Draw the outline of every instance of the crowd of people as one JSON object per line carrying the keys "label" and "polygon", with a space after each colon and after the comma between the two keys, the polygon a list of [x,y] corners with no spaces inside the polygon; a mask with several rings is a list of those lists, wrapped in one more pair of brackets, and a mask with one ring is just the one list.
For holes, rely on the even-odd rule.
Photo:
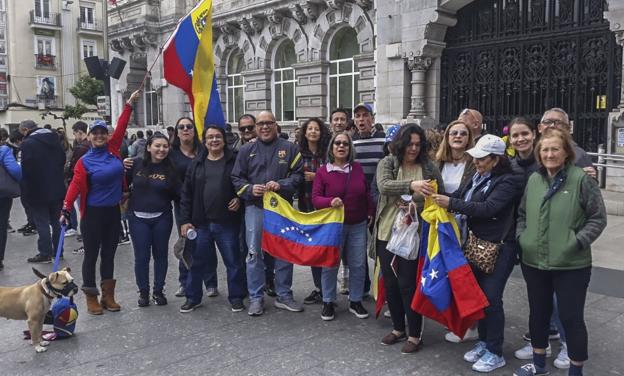
{"label": "crowd of people", "polygon": [[[218,296],[217,251],[221,254],[227,276],[227,296],[233,313],[247,309],[250,317],[264,314],[265,295],[272,296],[274,307],[298,313],[305,309],[292,293],[293,265],[262,251],[263,199],[264,192],[275,192],[304,212],[331,207],[344,207],[340,267],[311,267],[313,285],[303,304],[318,304],[321,320],[335,320],[337,292],[348,295],[348,311],[361,320],[370,316],[362,303],[371,293],[370,259],[378,261],[385,280],[387,315],[392,321],[392,331],[381,339],[383,346],[404,342],[401,353],[417,353],[423,346],[423,317],[410,308],[417,286],[418,261],[399,257],[389,250],[395,219],[402,209],[420,216],[426,197],[455,216],[461,235],[460,242],[486,241],[500,246],[491,271],[472,264],[473,274],[489,303],[483,319],[462,338],[448,331],[445,337],[448,342],[477,341],[463,357],[475,371],[489,372],[506,365],[503,353],[505,319],[503,292],[514,266],[519,263],[527,286],[529,308],[527,344],[513,355],[532,362],[514,371],[515,376],[547,375],[546,357],[553,353],[549,340],[560,339],[560,351],[553,364],[559,368],[569,368],[569,375],[582,375],[583,364],[588,358],[584,306],[591,273],[591,245],[606,227],[606,213],[592,160],[569,136],[570,120],[564,109],[547,109],[537,125],[519,116],[508,124],[506,140],[484,131],[481,112],[467,108],[439,134],[411,123],[386,128],[376,124],[372,107],[362,102],[351,111],[339,108],[330,113],[329,124],[313,117],[297,129],[295,142],[289,142],[270,111],[242,115],[238,122],[238,136],[227,128],[207,124],[199,135],[192,118],[182,117],[164,133],[137,131],[135,140],[128,140],[126,130],[139,91],[130,96],[114,129],[102,121],[74,123],[72,147],[63,132],[38,127],[34,121],[22,121],[16,134],[1,138],[0,161],[9,178],[18,183],[28,223],[18,230],[25,235],[38,234],[37,253],[26,261],[33,263],[50,263],[63,226],[66,236],[81,234],[84,247],[74,252],[83,255],[82,286],[90,315],[122,309],[115,297],[114,259],[118,244],[131,239],[139,307],[166,305],[165,283],[169,262],[169,245],[172,231],[187,258],[179,261],[177,295],[186,299],[179,312],[190,313],[201,306],[205,287],[207,297]],[[3,265],[13,195],[0,196],[0,271]],[[96,263],[100,260],[100,289],[96,281]]]}

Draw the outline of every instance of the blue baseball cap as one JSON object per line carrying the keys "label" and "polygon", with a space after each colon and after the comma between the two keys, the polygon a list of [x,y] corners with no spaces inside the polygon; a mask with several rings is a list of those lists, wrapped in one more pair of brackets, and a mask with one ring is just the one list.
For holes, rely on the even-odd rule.
{"label": "blue baseball cap", "polygon": [[386,134],[385,142],[386,144],[392,142],[397,134],[398,134],[400,128],[400,124],[396,124],[391,126],[387,129]]}
{"label": "blue baseball cap", "polygon": [[108,134],[109,130],[108,127],[105,121],[103,120],[95,120],[89,127],[89,132],[87,133],[91,133],[94,131],[99,128],[105,130]]}
{"label": "blue baseball cap", "polygon": [[363,108],[367,111],[372,115],[373,113],[373,109],[371,105],[363,102],[354,107],[353,112],[354,114],[358,109]]}

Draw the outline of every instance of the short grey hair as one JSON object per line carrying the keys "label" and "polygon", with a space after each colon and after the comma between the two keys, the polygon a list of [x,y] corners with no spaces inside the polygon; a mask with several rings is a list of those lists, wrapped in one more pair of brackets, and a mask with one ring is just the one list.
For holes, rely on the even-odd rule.
{"label": "short grey hair", "polygon": [[29,131],[34,129],[37,128],[37,124],[32,120],[25,120],[21,122],[20,121],[19,129],[25,129]]}
{"label": "short grey hair", "polygon": [[544,120],[547,113],[551,112],[555,112],[559,113],[563,116],[566,123],[567,124],[569,125],[570,123],[569,116],[566,111],[560,108],[556,107],[548,109],[544,112],[540,122]]}

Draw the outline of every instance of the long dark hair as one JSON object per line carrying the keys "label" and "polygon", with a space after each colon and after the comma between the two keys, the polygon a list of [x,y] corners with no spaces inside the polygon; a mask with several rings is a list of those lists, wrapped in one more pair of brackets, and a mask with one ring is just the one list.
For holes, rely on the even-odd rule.
{"label": "long dark hair", "polygon": [[320,131],[320,137],[318,142],[318,146],[317,155],[324,159],[327,153],[328,146],[331,136],[329,130],[321,119],[314,117],[307,120],[301,127],[299,135],[298,144],[302,153],[312,154],[309,148],[308,140],[305,136],[308,127],[312,122],[316,123],[319,127]]}
{"label": "long dark hair", "polygon": [[201,143],[202,143],[199,139],[199,135],[197,134],[197,130],[194,121],[189,117],[185,116],[180,118],[176,121],[174,135],[172,140],[170,146],[175,149],[180,149],[181,142],[178,136],[178,131],[177,127],[182,120],[186,120],[190,121],[193,125],[193,130],[194,134],[193,141],[193,150],[195,154],[199,154],[198,153],[201,147]]}
{"label": "long dark hair", "polygon": [[[171,152],[171,144],[168,137],[160,132],[156,131],[151,137],[149,137],[146,143],[144,155],[141,165],[140,171],[145,175],[149,175],[153,170],[155,164],[152,161],[151,154],[148,150],[148,147],[152,145],[155,140],[160,139],[166,141],[170,147],[169,152]],[[161,163],[165,168],[166,180],[168,189],[175,190],[176,186],[180,183],[180,179],[178,176],[174,165],[170,158],[170,154],[169,153]]]}
{"label": "long dark hair", "polygon": [[393,154],[396,156],[400,164],[403,164],[404,155],[411,141],[411,135],[416,134],[420,136],[420,141],[421,145],[419,154],[416,160],[416,163],[423,165],[428,161],[428,155],[427,151],[428,147],[425,131],[418,125],[413,123],[408,123],[401,127],[398,135],[393,139],[391,149]]}

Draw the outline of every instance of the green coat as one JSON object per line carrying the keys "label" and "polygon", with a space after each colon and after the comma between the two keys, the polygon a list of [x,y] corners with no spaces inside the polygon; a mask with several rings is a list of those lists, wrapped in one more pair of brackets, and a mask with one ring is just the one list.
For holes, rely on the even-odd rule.
{"label": "green coat", "polygon": [[566,270],[577,269],[592,266],[591,243],[597,239],[606,226],[606,211],[600,190],[595,180],[585,174],[581,168],[573,166],[566,166],[564,172],[567,176],[560,189],[544,202],[544,198],[554,180],[548,177],[543,170],[533,173],[530,177],[520,206],[516,232],[521,250],[521,259],[524,264],[542,270]]}
{"label": "green coat", "polygon": [[[411,180],[396,180],[398,175],[400,165],[396,156],[390,155],[380,161],[377,167],[376,174],[376,180],[378,189],[380,193],[377,206],[372,236],[369,237],[368,246],[368,254],[370,258],[376,259],[377,228],[379,217],[386,205],[394,205],[401,195],[412,194],[412,200],[416,203],[417,211],[420,214],[424,206],[424,197],[417,193],[412,192],[410,188]],[[438,181],[438,192],[444,193],[444,186],[440,172],[434,163],[428,160],[422,167],[421,165],[423,178],[425,180],[429,179]]]}

